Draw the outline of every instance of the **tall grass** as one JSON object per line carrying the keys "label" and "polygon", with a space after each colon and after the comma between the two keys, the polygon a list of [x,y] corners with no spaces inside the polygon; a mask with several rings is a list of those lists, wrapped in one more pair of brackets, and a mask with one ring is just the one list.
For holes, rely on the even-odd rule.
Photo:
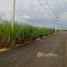
{"label": "tall grass", "polygon": [[10,38],[11,26],[9,23],[0,23],[0,47],[6,47],[7,46],[8,47],[10,42]]}
{"label": "tall grass", "polygon": [[16,24],[14,26],[13,32],[11,29],[11,25],[8,23],[1,23],[0,26],[0,47],[14,47],[18,44],[22,46],[23,43],[24,45],[24,42],[36,39],[36,38],[40,38],[44,36],[46,36],[55,32],[55,30],[53,29],[49,29],[37,27],[32,26],[28,25],[24,25]]}

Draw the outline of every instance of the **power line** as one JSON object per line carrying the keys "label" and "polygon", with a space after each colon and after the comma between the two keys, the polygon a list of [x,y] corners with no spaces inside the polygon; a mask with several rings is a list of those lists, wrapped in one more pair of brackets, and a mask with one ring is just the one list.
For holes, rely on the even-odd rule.
{"label": "power line", "polygon": [[[45,1],[45,5],[46,5],[50,13],[55,17],[55,15],[51,8],[49,6],[47,2],[48,1]],[[38,0],[38,2],[43,8],[44,6],[44,4],[39,1],[41,0]]]}
{"label": "power line", "polygon": [[[54,21],[58,22],[58,20],[59,16],[58,18],[50,7],[47,1],[48,0],[45,0],[45,3],[50,13],[52,13],[52,14],[56,20]],[[39,4],[43,7],[44,7],[44,4],[43,4],[38,0]],[[56,28],[55,26],[55,30],[56,32]]]}

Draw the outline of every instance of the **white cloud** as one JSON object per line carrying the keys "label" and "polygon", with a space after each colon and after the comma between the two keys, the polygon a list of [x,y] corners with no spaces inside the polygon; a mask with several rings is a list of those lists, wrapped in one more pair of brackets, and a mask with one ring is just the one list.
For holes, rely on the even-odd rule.
{"label": "white cloud", "polygon": [[27,19],[32,19],[32,17],[31,16],[23,15],[22,18]]}

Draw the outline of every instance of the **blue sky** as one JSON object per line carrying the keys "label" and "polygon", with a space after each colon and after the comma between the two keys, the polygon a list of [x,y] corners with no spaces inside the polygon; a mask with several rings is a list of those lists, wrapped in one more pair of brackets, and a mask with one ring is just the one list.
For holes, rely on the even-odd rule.
{"label": "blue sky", "polygon": [[[24,23],[38,26],[51,27],[55,27],[56,26],[58,28],[67,28],[67,0],[16,0],[16,15],[15,20],[21,23]],[[0,19],[7,20],[11,20],[12,12],[12,6],[13,0],[0,0]],[[56,22],[56,18],[56,17],[60,17],[58,19],[57,18],[58,22]]]}

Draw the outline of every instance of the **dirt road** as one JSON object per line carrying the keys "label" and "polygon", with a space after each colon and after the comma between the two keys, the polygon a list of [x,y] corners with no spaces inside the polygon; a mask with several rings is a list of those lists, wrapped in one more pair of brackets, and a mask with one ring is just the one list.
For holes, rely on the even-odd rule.
{"label": "dirt road", "polygon": [[67,67],[66,62],[67,64],[67,32],[59,32],[57,33],[52,36],[45,39],[37,40],[33,42],[29,45],[25,47],[20,48],[15,50],[9,51],[11,52],[0,53],[0,67]]}

